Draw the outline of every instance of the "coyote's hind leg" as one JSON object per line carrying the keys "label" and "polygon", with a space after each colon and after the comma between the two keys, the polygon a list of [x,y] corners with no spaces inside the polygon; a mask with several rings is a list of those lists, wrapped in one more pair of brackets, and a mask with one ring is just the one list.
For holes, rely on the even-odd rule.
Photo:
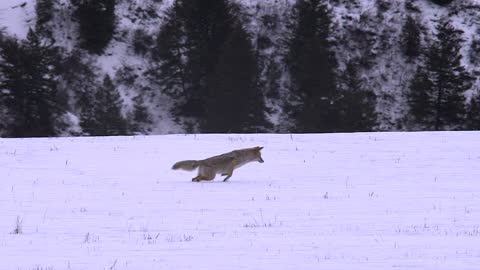
{"label": "coyote's hind leg", "polygon": [[214,179],[215,177],[215,171],[213,170],[209,167],[202,167],[199,171],[199,175],[191,180],[194,182],[206,181],[210,181]]}

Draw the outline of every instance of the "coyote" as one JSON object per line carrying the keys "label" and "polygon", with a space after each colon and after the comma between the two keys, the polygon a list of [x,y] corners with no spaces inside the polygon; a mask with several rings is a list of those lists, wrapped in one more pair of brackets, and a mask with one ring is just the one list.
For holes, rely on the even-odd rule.
{"label": "coyote", "polygon": [[235,150],[231,152],[212,157],[202,160],[188,160],[175,163],[172,168],[173,170],[181,169],[189,171],[194,171],[198,166],[198,175],[191,180],[194,182],[199,182],[203,180],[210,181],[215,178],[216,174],[220,174],[223,176],[228,176],[222,181],[226,181],[233,175],[233,170],[242,166],[250,162],[259,161],[257,162],[263,163],[264,161],[261,156],[260,150],[264,147],[253,147],[255,148],[250,148]]}

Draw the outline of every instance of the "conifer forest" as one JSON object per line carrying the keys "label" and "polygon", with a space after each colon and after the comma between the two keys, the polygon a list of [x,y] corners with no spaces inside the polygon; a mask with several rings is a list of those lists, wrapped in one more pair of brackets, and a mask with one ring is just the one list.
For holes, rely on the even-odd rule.
{"label": "conifer forest", "polygon": [[0,13],[0,137],[102,136],[113,135],[187,133],[315,133],[381,131],[480,130],[480,2],[473,0],[160,0],[132,1],[128,0],[31,0],[7,8],[25,16],[16,19],[24,22],[18,31],[7,27],[9,19]]}

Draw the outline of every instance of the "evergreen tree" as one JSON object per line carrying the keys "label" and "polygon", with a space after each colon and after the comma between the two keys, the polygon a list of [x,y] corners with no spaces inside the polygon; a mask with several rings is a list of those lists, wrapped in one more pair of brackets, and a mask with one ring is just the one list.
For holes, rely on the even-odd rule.
{"label": "evergreen tree", "polygon": [[134,30],[133,34],[132,43],[133,49],[136,54],[141,56],[145,56],[151,49],[154,44],[154,37],[142,29],[136,29],[138,30]]}
{"label": "evergreen tree", "polygon": [[376,101],[376,97],[373,91],[366,90],[362,85],[362,83],[358,75],[357,66],[352,62],[348,62],[346,69],[341,77],[341,94],[339,100],[336,102],[338,105],[340,113],[339,117],[340,125],[340,131],[349,132],[368,131],[372,131],[376,124],[377,115],[375,109]]}
{"label": "evergreen tree", "polygon": [[420,41],[421,29],[419,25],[413,17],[409,16],[408,17],[402,29],[401,42],[402,50],[405,56],[410,60],[418,57],[421,53],[421,43]]}
{"label": "evergreen tree", "polygon": [[433,84],[433,89],[428,89],[434,98],[434,113],[435,122],[434,126],[435,130],[455,128],[459,128],[464,124],[465,109],[464,111],[465,103],[464,93],[472,87],[472,78],[461,63],[462,56],[460,51],[463,40],[461,36],[463,31],[455,29],[447,20],[439,23],[436,27],[437,32],[436,36],[436,40],[433,44],[428,55],[427,64],[428,75]]}
{"label": "evergreen tree", "polygon": [[157,40],[157,45],[153,52],[154,59],[159,63],[151,73],[160,75],[154,78],[164,85],[163,89],[167,89],[167,93],[176,98],[181,98],[173,112],[175,117],[193,117],[200,121],[205,121],[205,98],[208,93],[207,78],[212,71],[217,61],[219,51],[227,39],[233,23],[232,6],[227,0],[176,0],[173,5],[167,12],[166,20],[160,31]]}
{"label": "evergreen tree", "polygon": [[475,96],[477,97],[472,98],[470,103],[469,105],[467,117],[467,124],[466,128],[469,130],[480,130],[480,96]]}
{"label": "evergreen tree", "polygon": [[77,94],[76,99],[76,105],[79,111],[80,125],[85,135],[93,135],[100,133],[97,131],[99,124],[97,123],[95,107],[95,94],[94,89],[91,91],[84,89]]}
{"label": "evergreen tree", "polygon": [[462,65],[461,62],[462,56],[460,52],[462,40],[461,36],[463,32],[454,28],[448,21],[438,22],[436,29],[436,39],[430,47],[427,57],[425,72],[419,71],[412,81],[409,96],[411,111],[415,120],[419,124],[423,124],[426,129],[432,129],[439,130],[460,128],[464,125],[465,119],[465,102],[464,93],[472,87],[472,78]]}
{"label": "evergreen tree", "polygon": [[438,5],[445,6],[451,3],[452,2],[454,1],[452,0],[430,0],[434,3]]}
{"label": "evergreen tree", "polygon": [[[178,100],[187,92],[188,84],[186,72],[186,67],[185,52],[186,48],[185,39],[185,31],[184,20],[181,15],[183,13],[180,5],[180,1],[175,1],[173,5],[166,13],[166,20],[162,26],[156,39],[156,44],[152,51],[153,66],[148,71],[151,79],[157,84],[161,92],[169,94]],[[173,115],[181,115],[181,111],[178,103]]]}
{"label": "evergreen tree", "polygon": [[263,80],[262,85],[261,85],[265,92],[267,98],[272,99],[276,99],[280,98],[280,95],[279,90],[281,87],[281,83],[282,71],[280,65],[282,65],[278,63],[273,59],[269,59],[266,64],[264,82]]}
{"label": "evergreen tree", "polygon": [[220,51],[218,62],[214,70],[210,75],[208,83],[209,87],[209,92],[206,102],[206,114],[205,121],[202,125],[204,129],[210,132],[221,133],[233,132],[236,133],[264,131],[267,124],[265,116],[265,107],[263,95],[258,89],[257,74],[257,62],[253,48],[249,39],[248,35],[241,25],[237,23],[231,33],[229,38]]}
{"label": "evergreen tree", "polygon": [[[254,45],[258,69],[258,86],[262,91],[265,96],[265,100],[267,104],[267,114],[276,114],[279,121],[281,107],[276,105],[281,105],[284,92],[284,77],[285,73],[284,64],[281,57],[284,53],[285,45],[280,41],[284,31],[283,18],[278,3],[270,2],[272,3],[263,3],[258,7],[257,11],[264,14],[259,17],[257,30],[253,32],[252,40]],[[278,125],[275,128],[279,130],[284,126]]]}
{"label": "evergreen tree", "polygon": [[[480,39],[478,38],[474,38],[471,42],[469,53],[469,58],[471,63],[478,66],[479,64],[480,66]],[[477,35],[480,34],[480,29],[478,30],[477,31]]]}
{"label": "evergreen tree", "polygon": [[[250,55],[251,45],[247,46],[245,42],[250,42],[249,35],[239,33],[245,30],[238,30],[239,21],[235,14],[238,7],[226,0],[177,0],[167,12],[166,19],[157,38],[157,44],[152,52],[153,59],[156,63],[150,71],[151,76],[165,92],[176,99],[175,109],[171,112],[176,119],[191,119],[202,132],[210,132],[220,130],[254,130],[259,125],[264,125],[260,119],[264,117],[264,113],[256,114],[257,121],[254,127],[247,128],[243,125],[247,122],[251,124],[256,121],[246,120],[232,128],[226,128],[224,124],[220,123],[217,115],[212,110],[224,115],[229,113],[228,103],[232,96],[241,96],[231,91],[240,91],[243,95],[253,91],[257,94],[256,99],[262,101],[253,109],[246,108],[251,102],[239,104],[244,107],[238,113],[264,109],[263,96],[258,90],[256,79],[252,72],[258,72],[250,63],[257,61]],[[230,83],[226,83],[224,78],[214,78],[214,74],[227,77],[238,83],[241,78],[247,79],[241,85],[249,88],[232,87],[222,92]],[[233,56],[231,51],[235,51],[248,58],[242,59]],[[237,46],[231,43],[232,39],[239,40],[241,45]],[[231,69],[238,70],[239,74],[232,74]],[[247,71],[242,71],[237,67],[247,67]],[[224,70],[220,70],[219,66],[228,67]],[[242,119],[250,119],[245,115]]]}
{"label": "evergreen tree", "polygon": [[99,84],[97,76],[101,72],[95,65],[94,59],[86,52],[82,50],[73,50],[60,59],[63,60],[59,63],[58,68],[60,74],[58,87],[59,91],[68,94],[69,105],[68,106],[69,110],[78,115],[80,122],[80,126],[86,134],[88,130],[94,129],[94,114],[93,109],[95,97],[94,95]]}
{"label": "evergreen tree", "polygon": [[336,76],[335,72],[337,65],[335,55],[332,49],[331,34],[332,21],[329,8],[322,0],[298,0],[294,6],[289,28],[293,30],[287,39],[288,52],[285,58],[286,63],[291,75],[291,92],[293,99],[287,106],[287,110],[295,122],[295,132],[332,132],[338,130],[338,112],[335,108],[336,92]]}
{"label": "evergreen tree", "polygon": [[57,134],[56,126],[60,125],[60,119],[66,104],[61,104],[57,98],[57,86],[55,70],[57,56],[56,49],[41,43],[38,37],[31,28],[28,33],[25,41],[19,42],[13,39],[3,39],[0,45],[0,58],[4,60],[0,64],[0,73],[2,73],[3,79],[0,83],[1,91],[1,100],[7,109],[8,113],[7,136],[22,137],[53,136]]}
{"label": "evergreen tree", "polygon": [[96,90],[93,109],[93,119],[88,119],[93,127],[89,129],[82,125],[82,128],[91,135],[98,136],[121,135],[127,135],[127,123],[121,112],[122,104],[122,100],[110,77],[106,75],[100,88]]}
{"label": "evergreen tree", "polygon": [[408,117],[412,119],[408,122],[414,122],[417,126],[413,129],[422,129],[424,128],[429,129],[434,126],[434,117],[435,113],[434,98],[433,93],[430,91],[434,88],[432,81],[429,79],[424,67],[419,67],[412,80],[410,83],[408,95],[409,115]]}
{"label": "evergreen tree", "polygon": [[209,88],[207,80],[209,75],[213,72],[218,61],[219,53],[232,30],[234,22],[233,7],[228,0],[176,0],[182,3],[182,11],[185,16],[183,20],[186,34],[186,46],[185,55],[187,60],[186,67],[189,89],[183,94],[187,101],[181,109],[184,115],[197,117],[203,124],[207,121],[206,117],[207,103]]}
{"label": "evergreen tree", "polygon": [[37,33],[42,36],[44,36],[48,38],[52,38],[52,34],[51,30],[48,25],[49,22],[53,19],[54,15],[54,1],[56,0],[36,0],[36,3],[35,8],[37,17],[36,26],[35,28]]}
{"label": "evergreen tree", "polygon": [[421,10],[419,8],[417,4],[417,0],[406,0],[404,4],[406,11],[411,12],[417,13],[421,13]]}
{"label": "evergreen tree", "polygon": [[144,133],[146,132],[146,126],[147,126],[153,123],[152,122],[151,116],[148,111],[148,109],[145,105],[144,100],[144,98],[142,94],[140,94],[133,99],[134,103],[134,107],[132,121],[132,125],[133,131]]}
{"label": "evergreen tree", "polygon": [[112,38],[115,30],[116,24],[115,10],[116,0],[71,0],[71,2],[74,7],[74,15],[79,24],[80,40],[80,46],[92,53],[98,54],[102,54],[104,50]]}

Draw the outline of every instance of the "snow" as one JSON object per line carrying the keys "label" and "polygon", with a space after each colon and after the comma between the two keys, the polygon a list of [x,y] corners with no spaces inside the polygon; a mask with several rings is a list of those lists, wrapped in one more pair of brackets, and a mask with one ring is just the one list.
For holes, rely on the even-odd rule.
{"label": "snow", "polygon": [[[480,132],[426,132],[422,133],[394,133],[246,135],[232,134],[24,139],[0,139],[0,251],[3,269],[284,269],[476,269],[480,262],[480,188],[479,184]],[[253,163],[236,170],[229,182],[222,182],[220,176],[212,182],[194,183],[190,180],[196,173],[170,170],[173,162],[186,159],[201,159],[236,149],[257,146],[265,146],[262,152],[265,163]],[[18,217],[21,234],[14,234]]]}
{"label": "snow", "polygon": [[35,26],[35,13],[34,4],[35,2],[31,0],[27,1],[23,0],[2,0],[0,3],[0,28],[6,28],[7,32],[16,36],[21,39],[25,39],[29,28]]}

